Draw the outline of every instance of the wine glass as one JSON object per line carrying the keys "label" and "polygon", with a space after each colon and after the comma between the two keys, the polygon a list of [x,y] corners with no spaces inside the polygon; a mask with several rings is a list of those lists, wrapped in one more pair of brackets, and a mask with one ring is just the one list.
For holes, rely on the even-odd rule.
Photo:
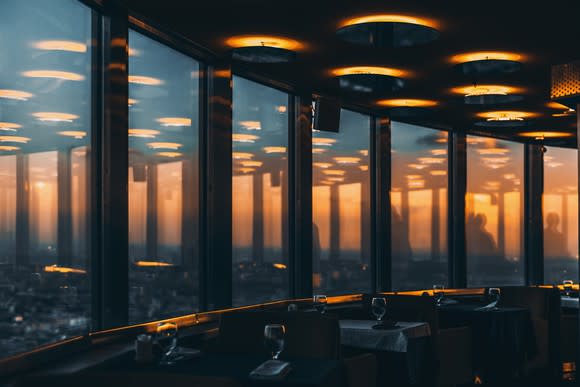
{"label": "wine glass", "polygon": [[573,285],[573,281],[571,280],[563,280],[562,284],[565,291],[565,295],[570,298]]}
{"label": "wine glass", "polygon": [[327,296],[325,295],[316,295],[313,297],[313,301],[315,309],[322,314],[325,313],[327,304]]}
{"label": "wine glass", "polygon": [[489,288],[488,293],[490,299],[493,304],[495,310],[496,308],[497,310],[497,306],[500,300],[501,293],[501,289],[499,288]]}
{"label": "wine glass", "polygon": [[372,312],[373,314],[376,318],[378,322],[381,322],[383,317],[386,313],[386,298],[382,297],[375,297],[372,299],[371,306]]}
{"label": "wine glass", "polygon": [[278,360],[279,355],[283,351],[284,347],[284,338],[286,330],[285,326],[280,324],[269,324],[265,326],[264,331],[265,344],[267,348],[271,354],[273,360]]}
{"label": "wine glass", "polygon": [[178,327],[176,323],[170,322],[164,322],[158,324],[156,330],[156,341],[161,349],[162,353],[160,364],[165,365],[169,365],[173,364],[171,359],[173,352],[177,346],[177,337]]}
{"label": "wine glass", "polygon": [[437,284],[433,285],[433,294],[435,297],[436,303],[437,305],[441,305],[444,295],[444,289],[445,289],[444,285],[440,284]]}

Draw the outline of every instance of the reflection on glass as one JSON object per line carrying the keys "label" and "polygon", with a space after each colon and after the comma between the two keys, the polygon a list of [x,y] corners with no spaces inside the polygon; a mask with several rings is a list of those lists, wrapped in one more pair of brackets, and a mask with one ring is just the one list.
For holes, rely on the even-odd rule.
{"label": "reflection on glass", "polygon": [[313,281],[314,291],[331,295],[336,294],[369,291],[371,287],[370,252],[370,174],[369,170],[370,120],[369,116],[341,109],[339,133],[316,131],[312,132],[313,156]]}
{"label": "reflection on glass", "polygon": [[233,275],[233,306],[240,306],[288,297],[288,242],[287,238],[288,180],[288,94],[250,81],[240,77],[234,77],[233,88],[233,151],[232,160],[233,176],[232,197]]}
{"label": "reflection on glass", "polygon": [[158,82],[129,82],[129,218],[130,304],[129,317],[131,323],[142,322],[190,313],[196,310],[199,304],[198,255],[198,138],[199,64],[194,60],[136,32],[130,31],[129,36],[130,56],[129,61],[130,77],[155,78]]}
{"label": "reflection on glass", "polygon": [[546,284],[560,284],[564,280],[578,277],[578,187],[577,164],[577,150],[554,147],[547,147],[544,156],[544,189],[542,201],[543,209],[544,235],[544,278]]}
{"label": "reflection on glass", "polygon": [[[91,128],[91,75],[92,49],[90,45],[92,11],[75,0],[57,0],[48,2],[43,0],[5,0],[0,2],[0,166],[0,329],[0,345],[3,357],[26,351],[38,346],[87,333],[89,329],[91,300],[89,282],[90,253],[88,248],[90,219],[87,196],[89,192],[88,157]],[[75,81],[53,75],[76,73]],[[84,136],[65,136],[61,132],[83,132]]]}
{"label": "reflection on glass", "polygon": [[466,234],[468,269],[468,286],[506,285],[518,285],[524,282],[523,259],[523,186],[524,148],[523,144],[490,138],[471,136],[467,136],[467,183],[466,206]]}
{"label": "reflection on glass", "polygon": [[403,123],[393,122],[391,128],[391,160],[392,165],[391,184],[391,226],[393,284],[394,290],[429,288],[435,283],[447,284],[447,194],[448,180],[447,175],[448,163],[447,159],[448,133]]}

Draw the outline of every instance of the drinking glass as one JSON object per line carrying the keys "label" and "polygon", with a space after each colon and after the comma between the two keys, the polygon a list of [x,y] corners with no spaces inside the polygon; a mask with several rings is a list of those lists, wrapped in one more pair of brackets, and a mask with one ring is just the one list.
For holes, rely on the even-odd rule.
{"label": "drinking glass", "polygon": [[571,296],[571,293],[573,285],[573,281],[571,280],[563,280],[563,282],[562,282],[565,293],[566,296],[569,297]]}
{"label": "drinking glass", "polygon": [[314,306],[317,311],[321,313],[325,313],[327,304],[327,296],[325,295],[314,295],[313,300]]}
{"label": "drinking glass", "polygon": [[377,321],[381,322],[383,317],[386,313],[386,298],[382,297],[376,297],[372,299],[371,306],[373,315],[376,317]]}
{"label": "drinking glass", "polygon": [[494,307],[497,308],[497,306],[500,300],[501,293],[501,289],[499,288],[489,288],[488,293],[490,300],[495,303]]}
{"label": "drinking glass", "polygon": [[277,360],[280,354],[284,348],[284,338],[286,330],[285,326],[280,324],[269,324],[265,326],[264,331],[265,344],[270,353],[271,353],[272,359]]}
{"label": "drinking glass", "polygon": [[440,284],[437,284],[433,285],[433,295],[435,296],[436,304],[440,306],[444,296],[444,289],[445,289],[444,285]]}
{"label": "drinking glass", "polygon": [[160,364],[167,365],[173,364],[171,359],[173,352],[177,346],[177,336],[178,328],[176,323],[170,322],[164,322],[157,325],[156,334],[156,341],[161,349],[162,353]]}

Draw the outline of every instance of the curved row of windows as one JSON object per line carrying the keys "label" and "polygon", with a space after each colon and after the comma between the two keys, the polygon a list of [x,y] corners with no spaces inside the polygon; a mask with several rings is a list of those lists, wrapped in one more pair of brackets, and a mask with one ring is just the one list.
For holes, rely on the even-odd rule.
{"label": "curved row of windows", "polygon": [[[93,29],[97,12],[75,0],[4,0],[0,5],[0,140],[0,347],[6,356],[103,328],[94,309],[102,307],[94,300],[108,282],[91,282],[95,260],[95,229],[100,228],[92,206],[100,192],[93,189],[92,161],[96,128]],[[450,133],[395,121],[390,126],[390,191],[377,194],[377,155],[375,117],[342,108],[339,132],[312,131],[312,164],[307,166],[312,175],[312,277],[308,279],[314,292],[328,295],[377,291],[376,261],[387,256],[392,290],[428,288],[435,284],[450,286],[448,246],[454,241],[449,235]],[[207,75],[201,62],[135,30],[128,31],[128,163],[127,294],[117,295],[128,300],[128,323],[140,323],[203,310],[208,304],[205,293],[214,285],[208,281],[203,212],[207,204],[201,191],[208,143],[200,140],[213,128],[204,126],[203,109],[209,97],[201,85]],[[298,296],[293,289],[295,261],[302,258],[290,245],[293,191],[298,171],[292,172],[296,155],[293,95],[238,76],[232,76],[231,155],[219,155],[231,161],[231,188],[231,284],[230,305],[239,306]],[[524,144],[468,135],[467,141],[465,231],[468,286],[524,284]],[[578,231],[577,150],[549,147],[544,157],[544,229],[545,283],[577,278]],[[376,235],[378,199],[389,197],[390,235]],[[390,238],[390,250],[378,258],[374,247],[380,238]]]}

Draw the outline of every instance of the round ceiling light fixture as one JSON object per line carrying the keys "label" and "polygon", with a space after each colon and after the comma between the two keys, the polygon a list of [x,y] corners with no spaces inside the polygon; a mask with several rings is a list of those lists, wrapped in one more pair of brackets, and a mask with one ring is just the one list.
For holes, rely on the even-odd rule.
{"label": "round ceiling light fixture", "polygon": [[465,104],[484,105],[488,104],[509,103],[520,101],[524,98],[521,94],[525,89],[505,85],[487,84],[475,84],[470,86],[465,86],[455,87],[450,90],[452,93],[463,96]]}
{"label": "round ceiling light fixture", "polygon": [[379,48],[394,47],[406,47],[425,44],[437,39],[439,35],[440,26],[438,22],[432,19],[419,16],[399,14],[383,13],[370,14],[354,17],[344,20],[338,25],[337,34],[341,39],[351,43],[372,46]]}
{"label": "round ceiling light fixture", "polygon": [[527,125],[527,121],[531,118],[539,117],[539,113],[520,111],[502,110],[500,111],[491,111],[478,113],[477,116],[485,120],[474,123],[476,126],[507,128]]}
{"label": "round ceiling light fixture", "polygon": [[339,82],[339,86],[344,89],[356,92],[378,92],[397,91],[404,87],[404,80],[402,79],[410,76],[410,72],[395,68],[380,66],[351,66],[336,68],[329,71],[330,75],[337,78]]}
{"label": "round ceiling light fixture", "polygon": [[573,137],[574,135],[573,133],[565,132],[538,131],[537,131],[532,131],[534,132],[524,132],[517,134],[522,137],[533,138],[537,140],[543,140],[547,138],[560,138]]}
{"label": "round ceiling light fixture", "polygon": [[231,48],[233,60],[234,59],[246,62],[259,63],[282,63],[294,60],[297,52],[305,49],[305,45],[297,40],[285,37],[269,35],[240,35],[227,38],[225,41],[225,45]]}
{"label": "round ceiling light fixture", "polygon": [[378,106],[391,107],[405,107],[409,108],[422,107],[433,107],[438,105],[438,102],[433,100],[419,99],[385,99],[377,101]]}
{"label": "round ceiling light fixture", "polygon": [[525,55],[518,53],[502,51],[479,51],[457,54],[450,57],[449,61],[457,66],[462,73],[471,75],[476,74],[501,73],[511,73],[520,70],[523,62],[528,58]]}

